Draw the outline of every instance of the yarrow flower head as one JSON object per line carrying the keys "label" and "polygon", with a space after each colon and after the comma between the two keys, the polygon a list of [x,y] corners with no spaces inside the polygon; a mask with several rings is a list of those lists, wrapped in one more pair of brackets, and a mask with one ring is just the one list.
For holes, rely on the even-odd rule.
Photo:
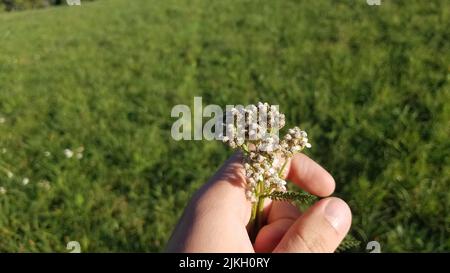
{"label": "yarrow flower head", "polygon": [[258,201],[258,196],[263,194],[267,195],[275,191],[286,191],[286,181],[282,178],[285,165],[279,163],[286,162],[292,155],[303,150],[305,148],[310,148],[311,144],[308,142],[307,133],[296,127],[289,129],[287,134],[280,141],[279,134],[279,130],[283,128],[285,124],[285,115],[279,112],[278,107],[267,103],[260,103],[256,105],[250,105],[246,107],[235,107],[228,110],[226,114],[227,121],[224,124],[226,133],[221,139],[233,149],[241,149],[244,153],[244,165],[247,182],[247,199],[254,203]]}
{"label": "yarrow flower head", "polygon": [[[254,227],[251,233],[252,241],[261,224],[262,210],[265,197],[280,199],[286,191],[286,182],[284,179],[284,170],[290,157],[306,148],[311,148],[306,132],[297,127],[288,130],[287,134],[283,138],[279,139],[279,130],[285,126],[285,115],[279,112],[278,107],[267,103],[259,103],[256,105],[250,105],[246,107],[235,107],[226,110],[226,122],[224,123],[225,135],[221,136],[222,141],[234,149],[239,149],[243,152],[245,173],[247,182],[246,193],[247,199],[252,202],[253,206],[251,219],[249,224]],[[286,198],[295,197],[295,194],[289,193]]]}
{"label": "yarrow flower head", "polygon": [[233,148],[240,148],[247,149],[249,143],[258,144],[257,150],[264,151],[274,151],[278,142],[278,131],[284,126],[285,120],[285,116],[279,112],[277,106],[271,106],[266,103],[258,103],[258,105],[250,105],[246,107],[234,107],[228,110],[226,114],[225,131],[226,135],[222,137],[223,141]]}

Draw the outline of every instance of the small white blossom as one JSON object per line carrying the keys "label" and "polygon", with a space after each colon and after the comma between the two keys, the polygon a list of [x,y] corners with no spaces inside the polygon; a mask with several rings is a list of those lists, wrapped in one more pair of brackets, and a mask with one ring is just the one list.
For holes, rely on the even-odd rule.
{"label": "small white blossom", "polygon": [[65,154],[66,158],[72,158],[74,154],[74,153],[73,151],[69,149],[65,149],[64,152],[64,156]]}
{"label": "small white blossom", "polygon": [[7,177],[11,179],[12,177],[13,179],[14,175],[11,171],[7,171],[6,173]]}
{"label": "small white blossom", "polygon": [[83,157],[84,147],[82,146],[78,148],[74,151],[74,153],[75,157],[79,160],[81,160]]}
{"label": "small white blossom", "polygon": [[268,173],[270,174],[268,175],[272,175],[276,174],[276,170],[273,168],[269,168]]}
{"label": "small white blossom", "polygon": [[25,185],[27,185],[30,181],[29,182],[29,178],[25,178],[22,180],[22,184]]}
{"label": "small white blossom", "polygon": [[51,186],[49,181],[45,180],[42,180],[38,182],[38,186],[41,187],[46,190],[50,190]]}
{"label": "small white blossom", "polygon": [[6,188],[2,187],[0,187],[0,194],[2,194],[2,195],[7,193],[7,192]]}
{"label": "small white blossom", "polygon": [[311,145],[307,137],[307,133],[306,132],[301,130],[297,127],[288,130],[288,134],[284,137],[281,143],[281,146],[286,154],[286,155],[290,156],[295,153],[299,152],[305,148],[311,148]]}
{"label": "small white blossom", "polygon": [[247,199],[251,202],[256,202],[257,200],[255,193],[252,191],[246,191],[246,195]]}

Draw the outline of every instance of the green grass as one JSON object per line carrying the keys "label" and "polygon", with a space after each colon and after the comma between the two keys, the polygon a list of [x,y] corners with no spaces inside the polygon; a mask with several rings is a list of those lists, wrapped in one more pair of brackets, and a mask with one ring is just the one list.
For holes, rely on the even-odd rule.
{"label": "green grass", "polygon": [[[170,110],[176,104],[193,105],[193,96],[202,96],[205,104],[248,104],[262,100],[278,105],[286,113],[288,127],[299,125],[309,133],[313,147],[308,154],[328,169],[337,181],[337,195],[348,201],[353,211],[352,234],[362,242],[360,252],[370,240],[380,241],[382,251],[450,251],[450,94],[449,90],[450,70],[450,12],[446,1],[383,1],[381,6],[369,6],[363,1],[188,1],[108,0],[80,6],[0,14],[0,116],[6,118],[0,129],[0,185],[8,191],[0,197],[0,251],[66,251],[66,242],[79,240],[83,251],[161,251],[179,216],[193,192],[206,181],[231,152],[222,143],[202,141],[173,141],[170,136],[170,128],[175,119],[170,118]],[[63,149],[85,148],[82,160],[65,158]],[[11,170],[16,176],[9,180],[5,170]],[[25,176],[31,180],[25,187],[21,182]]]}

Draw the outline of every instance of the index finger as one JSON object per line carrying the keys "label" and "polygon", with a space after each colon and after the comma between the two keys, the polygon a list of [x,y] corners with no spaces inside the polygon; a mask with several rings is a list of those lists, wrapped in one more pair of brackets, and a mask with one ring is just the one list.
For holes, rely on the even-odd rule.
{"label": "index finger", "polygon": [[332,194],[335,188],[335,182],[333,177],[322,167],[317,163],[304,154],[295,154],[290,161],[287,166],[287,178],[309,193],[322,197]]}

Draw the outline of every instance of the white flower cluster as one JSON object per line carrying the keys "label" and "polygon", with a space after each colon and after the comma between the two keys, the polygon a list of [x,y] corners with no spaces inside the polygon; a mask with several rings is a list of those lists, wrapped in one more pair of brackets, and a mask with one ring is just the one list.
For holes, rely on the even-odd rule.
{"label": "white flower cluster", "polygon": [[226,135],[221,139],[232,148],[240,148],[244,153],[244,164],[247,180],[247,187],[246,196],[252,202],[256,202],[258,197],[265,194],[269,194],[274,191],[286,191],[286,182],[282,177],[284,169],[284,164],[293,154],[311,146],[308,140],[306,132],[302,131],[297,127],[291,128],[281,141],[278,135],[279,131],[285,124],[285,115],[279,112],[277,107],[261,102],[256,105],[251,105],[244,108],[233,108],[226,113],[227,118],[226,127]]}
{"label": "white flower cluster", "polygon": [[281,147],[282,147],[284,151],[291,155],[302,150],[306,147],[307,148],[311,148],[311,144],[308,142],[307,133],[299,128],[298,127],[294,127],[294,128],[288,130],[288,132],[283,139],[281,143]]}
{"label": "white flower cluster", "polygon": [[286,191],[286,181],[281,178],[279,172],[279,166],[274,166],[278,158],[273,158],[273,156],[269,156],[265,157],[261,155],[257,155],[253,151],[250,154],[256,159],[246,158],[246,162],[244,165],[247,181],[247,188],[246,195],[248,199],[252,202],[257,202],[258,187],[259,183],[263,183],[264,192],[269,192],[274,190],[281,191]]}
{"label": "white flower cluster", "polygon": [[[63,152],[66,158],[70,159],[71,158],[75,155],[77,159],[81,160],[83,157],[84,148],[83,146],[78,148],[74,151],[73,151],[70,149],[65,149]],[[50,152],[46,152],[45,155],[48,156],[46,157],[51,156]]]}
{"label": "white flower cluster", "polygon": [[227,111],[226,116],[225,130],[226,134],[222,138],[223,141],[233,148],[241,147],[249,143],[258,144],[257,150],[274,150],[279,141],[278,136],[278,132],[285,124],[285,115],[279,112],[276,106],[272,106],[266,103],[260,103],[257,105],[250,105],[246,107],[233,107]]}

